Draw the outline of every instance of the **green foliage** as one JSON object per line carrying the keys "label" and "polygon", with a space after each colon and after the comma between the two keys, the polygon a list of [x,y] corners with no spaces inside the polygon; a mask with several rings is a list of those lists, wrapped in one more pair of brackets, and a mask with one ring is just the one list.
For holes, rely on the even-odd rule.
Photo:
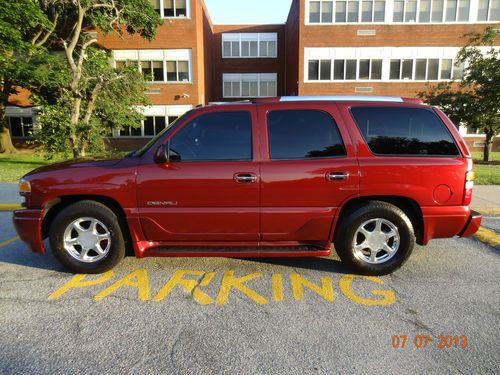
{"label": "green foliage", "polygon": [[479,47],[483,45],[491,45],[496,35],[491,28],[486,28],[482,34],[468,34],[469,41],[459,52],[457,56],[457,63],[467,62],[462,80],[458,83],[441,83],[432,87],[426,92],[419,93],[420,97],[431,104],[440,106],[456,124],[462,123],[471,128],[479,130],[486,135],[486,143],[484,151],[484,160],[488,160],[493,138],[500,132],[500,51],[491,47],[484,53]]}

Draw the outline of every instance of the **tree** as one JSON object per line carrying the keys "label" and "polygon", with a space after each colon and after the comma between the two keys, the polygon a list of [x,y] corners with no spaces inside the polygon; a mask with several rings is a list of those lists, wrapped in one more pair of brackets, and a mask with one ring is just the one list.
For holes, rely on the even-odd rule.
{"label": "tree", "polygon": [[[138,79],[130,75],[134,73],[130,70],[121,74],[116,74],[103,66],[110,62],[103,63],[103,55],[98,52],[96,47],[97,39],[97,34],[91,31],[98,29],[105,33],[114,31],[118,33],[138,34],[147,40],[154,39],[157,27],[162,21],[148,0],[53,0],[52,5],[55,13],[59,14],[60,21],[55,33],[63,48],[70,77],[56,103],[59,113],[69,115],[69,119],[63,118],[58,125],[65,125],[65,131],[74,157],[84,156],[88,143],[97,135],[93,126],[103,113],[110,115],[111,111],[101,110],[98,106],[106,96],[112,97],[111,93],[116,85],[127,85],[126,81],[132,79]],[[135,95],[127,96],[125,103],[131,105],[131,99],[137,99],[136,105],[144,99],[143,92],[134,91]],[[123,101],[118,99],[122,96],[115,96],[115,106],[123,106]],[[45,123],[42,111],[41,124]],[[131,111],[126,112],[129,116],[133,116]],[[135,89],[143,87],[134,86],[129,82]],[[94,117],[96,110],[99,115]]]}
{"label": "tree", "polygon": [[482,34],[474,33],[466,35],[469,39],[467,44],[461,48],[457,56],[457,64],[465,63],[464,74],[460,82],[456,83],[441,83],[431,88],[426,92],[422,92],[417,95],[431,104],[441,106],[456,124],[462,123],[473,129],[479,130],[485,134],[486,138],[483,153],[483,161],[490,161],[490,153],[494,138],[500,131],[500,50],[491,47],[486,52],[481,50],[479,46],[492,46],[496,34],[492,28],[487,27]]}
{"label": "tree", "polygon": [[[68,150],[72,151],[74,157],[85,156],[85,151],[100,152],[104,147],[103,138],[111,132],[113,128],[119,127],[137,126],[142,118],[142,114],[135,109],[137,105],[148,105],[149,101],[145,94],[146,84],[143,76],[135,67],[126,67],[114,70],[109,63],[110,59],[109,52],[99,48],[89,47],[86,52],[87,56],[83,65],[82,76],[79,92],[81,100],[79,119],[75,127],[71,124],[73,101],[72,92],[67,88],[58,88],[58,92],[50,94],[46,92],[41,95],[34,95],[34,101],[39,108],[38,125],[33,134],[36,142],[41,143],[49,155],[60,153],[68,154]],[[72,139],[72,130],[78,141],[77,146],[79,154],[76,156]]]}
{"label": "tree", "polygon": [[56,62],[48,53],[45,46],[54,31],[58,15],[55,13],[49,16],[47,10],[48,2],[38,2],[38,0],[18,0],[3,2],[0,8],[0,146],[0,153],[12,153],[16,151],[12,142],[6,116],[6,108],[9,102],[9,96],[17,92],[16,88],[21,87],[30,89],[46,85],[50,85],[52,72],[57,72],[57,69],[53,69]]}

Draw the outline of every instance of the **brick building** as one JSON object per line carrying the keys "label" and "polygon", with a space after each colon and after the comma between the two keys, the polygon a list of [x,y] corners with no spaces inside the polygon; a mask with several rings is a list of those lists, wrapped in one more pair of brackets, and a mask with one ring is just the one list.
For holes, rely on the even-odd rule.
{"label": "brick building", "polygon": [[[463,34],[482,31],[486,26],[500,27],[500,0],[293,0],[286,23],[278,25],[214,25],[203,0],[150,0],[166,23],[158,29],[156,38],[149,43],[137,36],[121,38],[115,35],[99,36],[100,45],[112,50],[113,64],[134,64],[152,80],[147,91],[153,106],[141,109],[146,117],[139,128],[116,130],[109,139],[110,147],[124,149],[135,148],[160,131],[177,117],[197,105],[215,102],[285,95],[377,95],[414,96],[429,84],[461,77],[463,67],[454,66],[454,57],[465,40]],[[22,108],[27,103],[22,94],[12,100],[14,105],[7,109],[14,141],[24,141],[34,121],[30,108]],[[467,134],[467,129],[461,129],[471,147],[480,150],[482,137],[476,134]],[[498,136],[494,147],[500,150],[500,140]]]}

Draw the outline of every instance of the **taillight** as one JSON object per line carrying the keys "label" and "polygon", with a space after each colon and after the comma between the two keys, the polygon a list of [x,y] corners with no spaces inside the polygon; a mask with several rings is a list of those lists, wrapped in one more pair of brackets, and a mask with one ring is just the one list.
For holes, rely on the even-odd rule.
{"label": "taillight", "polygon": [[470,170],[466,173],[465,178],[465,184],[463,200],[463,205],[470,205],[472,198],[473,187],[474,185],[475,174],[473,170]]}

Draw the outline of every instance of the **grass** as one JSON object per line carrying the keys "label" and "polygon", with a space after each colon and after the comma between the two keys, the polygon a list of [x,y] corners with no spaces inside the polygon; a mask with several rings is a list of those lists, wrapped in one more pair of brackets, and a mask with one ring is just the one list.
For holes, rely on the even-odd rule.
{"label": "grass", "polygon": [[[47,165],[63,161],[68,159],[61,155],[56,156],[48,161],[42,154],[29,151],[21,151],[16,154],[0,154],[0,182],[17,182],[22,176],[36,168]],[[120,157],[124,155],[124,153],[119,153],[114,156]]]}
{"label": "grass", "polygon": [[[50,160],[45,159],[42,155],[31,152],[22,152],[12,155],[8,155],[0,154],[0,182],[17,182],[23,175],[36,168],[64,160],[64,156],[58,156]],[[476,179],[475,183],[478,185],[500,185],[500,164],[492,165],[476,163],[474,167],[476,174]],[[500,162],[500,152],[492,152],[492,160]],[[482,152],[473,152],[473,156],[474,160],[482,160]]]}
{"label": "grass", "polygon": [[482,164],[483,154],[482,152],[475,151],[471,153],[475,162],[474,169],[476,177],[475,184],[478,185],[500,185],[500,152],[492,152],[490,155],[492,162],[491,164]]}

